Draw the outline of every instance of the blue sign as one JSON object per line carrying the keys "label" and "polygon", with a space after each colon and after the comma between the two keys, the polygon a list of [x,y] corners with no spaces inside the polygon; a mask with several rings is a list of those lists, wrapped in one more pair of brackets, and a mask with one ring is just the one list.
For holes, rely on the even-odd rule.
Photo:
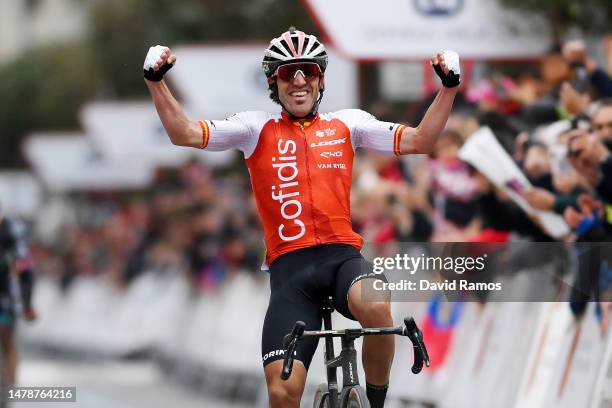
{"label": "blue sign", "polygon": [[464,0],[412,0],[416,9],[420,14],[431,17],[443,16],[445,17],[457,15],[462,9],[464,5]]}

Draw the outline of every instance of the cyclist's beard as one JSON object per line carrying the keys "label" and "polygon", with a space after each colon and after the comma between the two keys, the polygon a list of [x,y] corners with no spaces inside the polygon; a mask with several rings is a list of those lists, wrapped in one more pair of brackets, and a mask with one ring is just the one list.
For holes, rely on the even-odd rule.
{"label": "cyclist's beard", "polygon": [[317,115],[319,106],[323,96],[324,88],[319,91],[319,95],[313,106],[311,110],[308,114],[301,116],[297,116],[292,113],[287,109],[279,98],[279,103],[283,109],[287,114],[287,115],[290,120],[295,120],[312,119]]}

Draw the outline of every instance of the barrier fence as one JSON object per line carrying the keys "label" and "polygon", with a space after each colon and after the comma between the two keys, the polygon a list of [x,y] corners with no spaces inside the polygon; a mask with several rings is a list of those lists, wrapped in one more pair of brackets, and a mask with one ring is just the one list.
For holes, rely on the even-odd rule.
{"label": "barrier fence", "polygon": [[[394,302],[392,306],[394,320],[400,323],[405,315],[414,316],[424,333],[433,365],[418,376],[411,373],[412,350],[408,339],[398,338],[388,400],[390,406],[401,407],[416,402],[442,407],[609,407],[612,403],[612,335],[600,331],[600,316],[591,302],[581,320],[575,320],[566,302],[523,302],[469,303],[445,302],[435,298],[428,302]],[[21,327],[21,340],[31,346],[60,353],[92,358],[117,358],[138,357],[155,359],[166,373],[195,389],[229,400],[258,401],[257,406],[267,405],[260,355],[261,330],[269,296],[267,277],[238,274],[214,292],[194,293],[182,275],[169,273],[142,274],[125,291],[118,291],[99,278],[81,278],[64,294],[51,279],[41,279],[36,290],[35,303],[40,311],[40,318],[35,324]],[[321,345],[317,351],[310,369],[304,402],[325,377]],[[356,324],[335,313],[334,327],[352,327]]]}

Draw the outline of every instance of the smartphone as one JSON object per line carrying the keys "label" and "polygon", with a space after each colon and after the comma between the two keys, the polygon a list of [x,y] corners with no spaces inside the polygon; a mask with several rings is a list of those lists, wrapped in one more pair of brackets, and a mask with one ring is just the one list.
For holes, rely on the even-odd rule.
{"label": "smartphone", "polygon": [[583,64],[572,64],[573,78],[570,83],[574,89],[578,92],[582,94],[587,92],[589,88],[589,77],[586,68]]}

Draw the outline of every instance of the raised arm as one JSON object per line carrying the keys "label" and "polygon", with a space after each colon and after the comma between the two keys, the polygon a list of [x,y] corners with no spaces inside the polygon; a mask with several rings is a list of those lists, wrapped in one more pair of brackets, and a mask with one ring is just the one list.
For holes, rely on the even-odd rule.
{"label": "raised arm", "polygon": [[443,131],[450,113],[460,80],[459,56],[455,53],[447,50],[443,53],[439,53],[431,59],[432,66],[437,74],[441,79],[444,86],[438,93],[435,99],[430,106],[421,122],[416,128],[408,127],[403,124],[380,121],[368,113],[360,110],[350,110],[340,111],[336,113],[343,120],[350,125],[353,143],[355,148],[362,147],[385,154],[393,154],[398,155],[416,153],[430,153],[435,145],[438,135]]}
{"label": "raised arm", "polygon": [[163,79],[163,75],[176,63],[176,57],[168,47],[158,46],[150,48],[143,67],[144,71],[145,82],[150,92],[157,111],[161,121],[172,143],[176,145],[203,148],[205,147],[205,130],[199,121],[193,121],[188,118],[177,101],[174,97]]}
{"label": "raised arm", "polygon": [[431,60],[432,66],[442,81],[443,87],[438,93],[417,128],[405,127],[401,136],[400,147],[399,154],[407,154],[422,153],[429,154],[433,149],[436,143],[438,135],[441,133],[445,126],[451,111],[454,99],[458,91],[460,74],[459,60],[455,53],[449,53],[448,51],[435,55]]}

